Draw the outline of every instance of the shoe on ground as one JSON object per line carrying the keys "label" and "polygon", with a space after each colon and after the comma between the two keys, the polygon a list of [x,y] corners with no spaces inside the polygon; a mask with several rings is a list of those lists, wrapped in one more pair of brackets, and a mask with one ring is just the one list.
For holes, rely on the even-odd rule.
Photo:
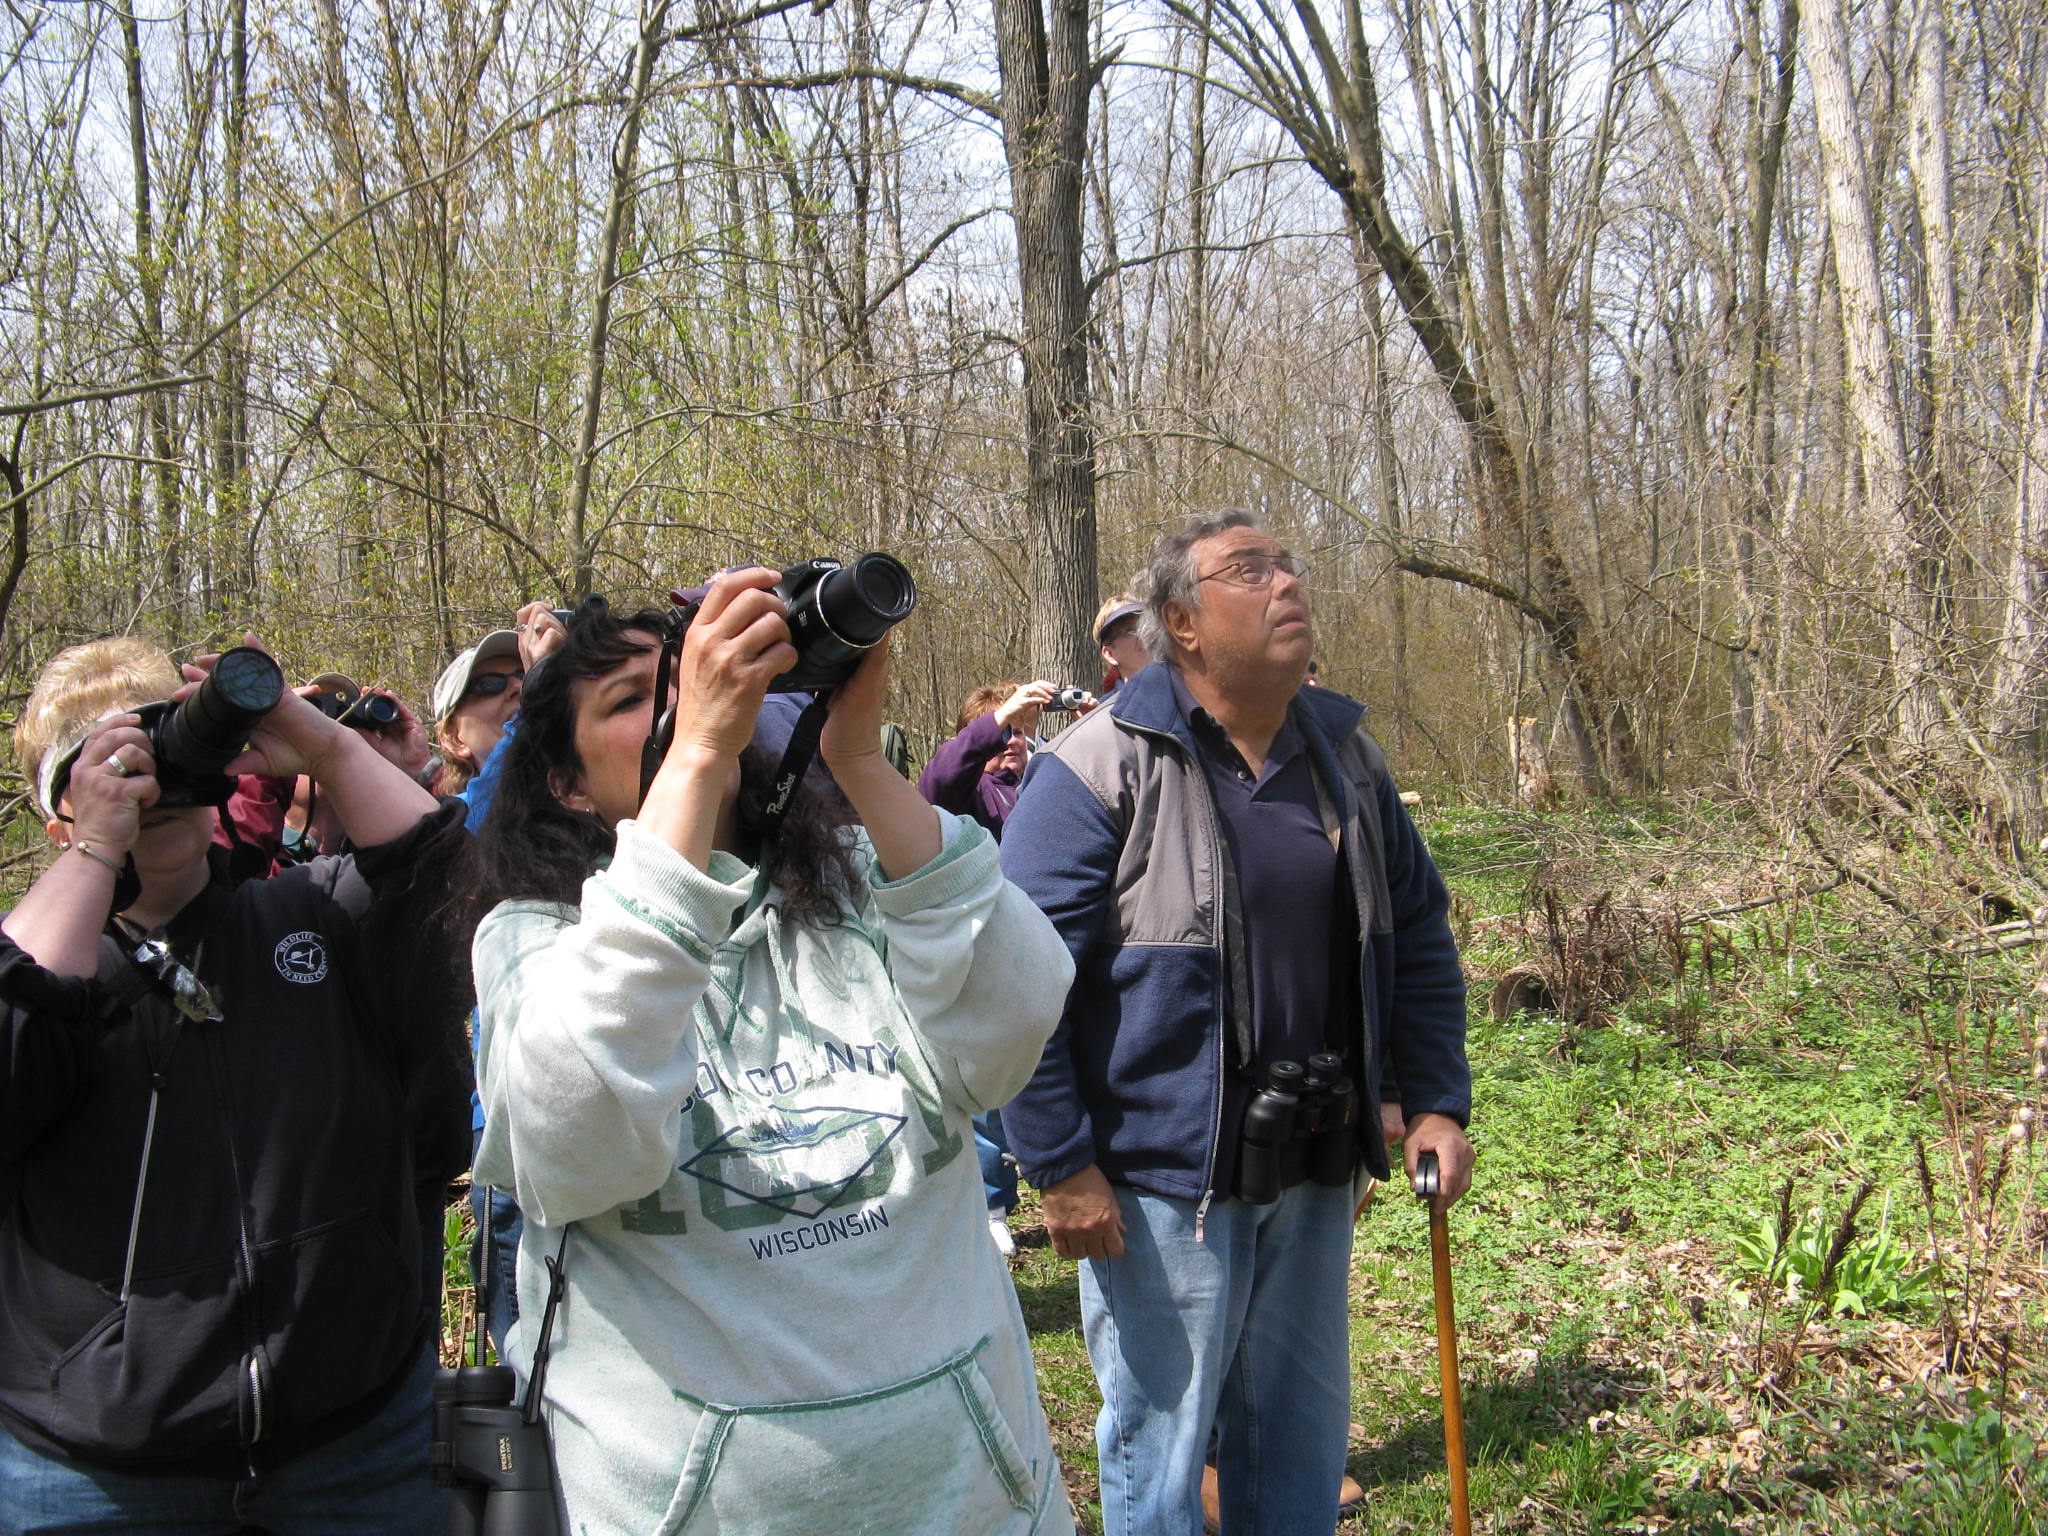
{"label": "shoe on ground", "polygon": [[1016,1245],[1008,1223],[1007,1214],[998,1210],[990,1210],[988,1222],[989,1230],[998,1252],[1006,1260],[1013,1258],[1016,1252]]}
{"label": "shoe on ground", "polygon": [[[1204,1465],[1201,1492],[1205,1531],[1220,1532],[1220,1503],[1217,1469],[1212,1465]],[[1347,1473],[1341,1481],[1339,1510],[1348,1509],[1362,1501],[1364,1496],[1361,1485]]]}

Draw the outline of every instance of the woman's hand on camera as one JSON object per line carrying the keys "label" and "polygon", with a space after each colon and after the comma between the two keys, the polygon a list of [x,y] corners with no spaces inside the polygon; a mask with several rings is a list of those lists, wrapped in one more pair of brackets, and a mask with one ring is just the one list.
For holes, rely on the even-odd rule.
{"label": "woman's hand on camera", "polygon": [[938,814],[881,752],[880,735],[887,690],[891,631],[868,652],[851,678],[833,692],[820,740],[820,754],[866,830],[885,878],[903,880],[938,856],[944,845]]}
{"label": "woman's hand on camera", "polygon": [[567,638],[567,630],[552,604],[542,599],[524,604],[515,615],[514,627],[518,635],[518,648],[522,669],[530,671],[535,664],[561,647]]}
{"label": "woman's hand on camera", "polygon": [[[232,776],[251,774],[278,776],[306,774],[325,784],[329,764],[352,733],[331,718],[296,691],[286,687],[278,703],[250,729],[248,750],[227,764],[224,771]],[[172,696],[179,703],[191,695],[219,663],[221,652],[199,655],[182,668],[188,682]],[[244,633],[243,645],[259,650],[266,649],[254,634]]]}
{"label": "woman's hand on camera", "polygon": [[760,566],[726,572],[715,579],[685,635],[677,672],[676,728],[669,759],[734,759],[749,744],[768,684],[797,663],[782,600],[772,593],[781,573]]}
{"label": "woman's hand on camera", "polygon": [[84,742],[69,778],[66,793],[73,825],[69,840],[86,842],[116,862],[136,844],[143,815],[160,796],[150,738],[141,730],[139,716],[125,713],[103,719]]}
{"label": "woman's hand on camera", "polygon": [[828,703],[826,720],[819,738],[819,754],[835,776],[866,765],[871,760],[895,773],[882,755],[880,741],[889,677],[889,654],[893,632],[888,632],[866,653],[850,679],[833,690]]}

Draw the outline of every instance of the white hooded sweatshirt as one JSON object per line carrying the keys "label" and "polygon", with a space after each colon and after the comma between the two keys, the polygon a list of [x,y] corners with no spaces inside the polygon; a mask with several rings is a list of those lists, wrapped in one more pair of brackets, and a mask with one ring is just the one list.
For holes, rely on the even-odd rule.
{"label": "white hooded sweatshirt", "polygon": [[995,843],[981,827],[940,813],[947,843],[938,858],[902,881],[886,882],[861,843],[871,882],[858,910],[823,928],[783,920],[775,890],[749,908],[755,871],[721,853],[705,873],[627,820],[612,864],[585,883],[581,910],[529,901],[500,904],[475,936],[480,1090],[486,1118],[476,1177],[514,1193],[527,1221],[519,1258],[521,1321],[508,1350],[524,1377],[538,1331],[551,1256],[568,1228],[565,1298],[555,1324],[544,1394],[570,1532],[803,1536],[803,1532],[1029,1536],[1072,1530],[1015,1292],[990,1237],[969,1116],[1007,1101],[1029,1077],[1060,1014],[1073,966],[1050,921],[999,872]]}

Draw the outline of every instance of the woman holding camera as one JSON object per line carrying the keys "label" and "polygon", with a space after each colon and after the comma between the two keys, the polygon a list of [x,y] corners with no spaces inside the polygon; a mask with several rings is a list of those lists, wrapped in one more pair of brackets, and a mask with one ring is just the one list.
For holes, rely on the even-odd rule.
{"label": "woman holding camera", "polygon": [[[15,742],[60,852],[0,927],[0,1518],[0,1530],[439,1530],[446,1499],[429,1484],[426,1445],[438,1307],[423,1293],[415,1178],[452,1174],[415,1166],[416,1116],[407,1089],[461,1051],[459,970],[430,939],[463,838],[459,807],[443,806],[359,737],[289,690],[262,656],[237,656],[271,678],[272,707],[216,716],[212,696],[171,727],[215,657],[186,672],[142,642],[117,638],[70,649],[47,666],[22,714]],[[236,773],[312,774],[363,851],[235,885],[209,840]],[[206,763],[171,758],[199,740]],[[459,1098],[445,1105],[459,1147]]]}
{"label": "woman holding camera", "polygon": [[797,663],[772,571],[753,569],[717,579],[684,635],[677,665],[675,734],[642,799],[642,748],[655,714],[661,616],[617,617],[586,604],[557,657],[529,689],[482,849],[493,909],[475,938],[486,1124],[478,1174],[515,1191],[528,1222],[512,1356],[529,1370],[555,1257],[565,1278],[544,1390],[569,1528],[790,1536],[808,1530],[1026,1534],[1071,1530],[1016,1297],[987,1241],[968,1118],[1026,1081],[1056,1020],[1071,970],[1049,922],[1001,876],[986,832],[928,807],[878,750],[887,640],[833,696],[818,749],[840,795],[815,775],[766,847],[758,811],[791,726],[787,699],[763,704],[770,683]]}

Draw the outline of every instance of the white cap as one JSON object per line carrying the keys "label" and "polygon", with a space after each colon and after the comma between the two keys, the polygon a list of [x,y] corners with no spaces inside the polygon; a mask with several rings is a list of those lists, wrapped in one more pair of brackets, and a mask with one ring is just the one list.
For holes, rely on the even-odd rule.
{"label": "white cap", "polygon": [[518,633],[510,628],[490,632],[479,644],[464,651],[449,664],[435,684],[430,701],[436,723],[444,722],[462,700],[477,664],[485,661],[507,656],[517,659],[519,654]]}

